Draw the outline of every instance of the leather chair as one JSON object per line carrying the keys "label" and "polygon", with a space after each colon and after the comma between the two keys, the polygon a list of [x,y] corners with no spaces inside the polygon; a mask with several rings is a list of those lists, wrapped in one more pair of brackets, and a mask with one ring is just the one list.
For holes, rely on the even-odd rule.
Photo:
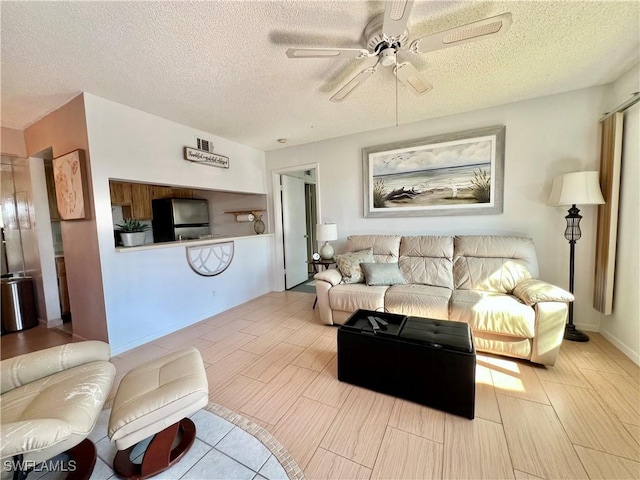
{"label": "leather chair", "polygon": [[69,454],[74,463],[68,462],[69,478],[89,478],[96,462],[96,447],[87,437],[93,429],[111,388],[116,370],[114,365],[109,363],[110,349],[108,344],[97,341],[84,341],[50,348],[0,361],[1,382],[0,409],[0,456],[2,464],[2,478],[24,479],[34,467],[64,452]]}

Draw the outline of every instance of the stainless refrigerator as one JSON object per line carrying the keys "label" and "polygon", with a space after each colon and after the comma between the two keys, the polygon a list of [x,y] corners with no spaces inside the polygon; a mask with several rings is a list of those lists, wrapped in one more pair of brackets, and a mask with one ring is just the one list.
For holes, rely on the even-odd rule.
{"label": "stainless refrigerator", "polygon": [[197,239],[203,236],[211,234],[209,219],[209,211],[207,199],[179,198],[164,198],[162,199],[153,199],[152,204],[153,215],[152,224],[154,242],[162,242]]}

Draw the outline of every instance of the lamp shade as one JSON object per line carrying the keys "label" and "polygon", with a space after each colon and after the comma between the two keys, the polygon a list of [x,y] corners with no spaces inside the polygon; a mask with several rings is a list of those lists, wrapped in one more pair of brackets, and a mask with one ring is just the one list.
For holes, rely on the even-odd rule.
{"label": "lamp shade", "polygon": [[328,241],[337,240],[338,237],[337,232],[337,225],[332,223],[326,224],[316,224],[316,241]]}
{"label": "lamp shade", "polygon": [[584,171],[564,174],[557,177],[553,180],[552,189],[547,204],[551,206],[574,205],[605,204],[600,188],[599,183],[599,173],[596,171]]}

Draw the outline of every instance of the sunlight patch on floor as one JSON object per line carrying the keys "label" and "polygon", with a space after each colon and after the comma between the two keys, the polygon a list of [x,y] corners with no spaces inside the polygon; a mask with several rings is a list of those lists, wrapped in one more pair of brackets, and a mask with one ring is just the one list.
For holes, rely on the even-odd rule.
{"label": "sunlight patch on floor", "polygon": [[476,384],[480,384],[493,385],[490,369],[481,365],[476,365]]}
{"label": "sunlight patch on floor", "polygon": [[[478,380],[478,371],[485,370],[489,373],[494,387],[498,389],[525,393],[526,389],[520,377],[520,369],[516,361],[506,359],[502,359],[481,355],[477,355],[477,359],[479,363],[484,364],[487,368],[477,369],[477,382]],[[487,383],[485,380],[481,383]]]}

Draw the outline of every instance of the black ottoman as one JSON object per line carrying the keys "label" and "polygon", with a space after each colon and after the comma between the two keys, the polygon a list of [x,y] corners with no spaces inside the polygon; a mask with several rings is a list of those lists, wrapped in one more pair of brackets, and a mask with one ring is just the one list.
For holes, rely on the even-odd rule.
{"label": "black ottoman", "polygon": [[[458,415],[473,419],[475,400],[475,370],[476,360],[471,329],[466,323],[405,316],[364,310],[358,310],[338,329],[338,376],[339,380],[402,398]],[[388,323],[374,331],[368,320],[369,315],[382,319]]]}
{"label": "black ottoman", "polygon": [[467,323],[412,317],[408,317],[403,329],[399,334],[398,365],[398,380],[401,391],[400,396],[409,400],[472,419],[474,418],[476,357],[470,327]]}

